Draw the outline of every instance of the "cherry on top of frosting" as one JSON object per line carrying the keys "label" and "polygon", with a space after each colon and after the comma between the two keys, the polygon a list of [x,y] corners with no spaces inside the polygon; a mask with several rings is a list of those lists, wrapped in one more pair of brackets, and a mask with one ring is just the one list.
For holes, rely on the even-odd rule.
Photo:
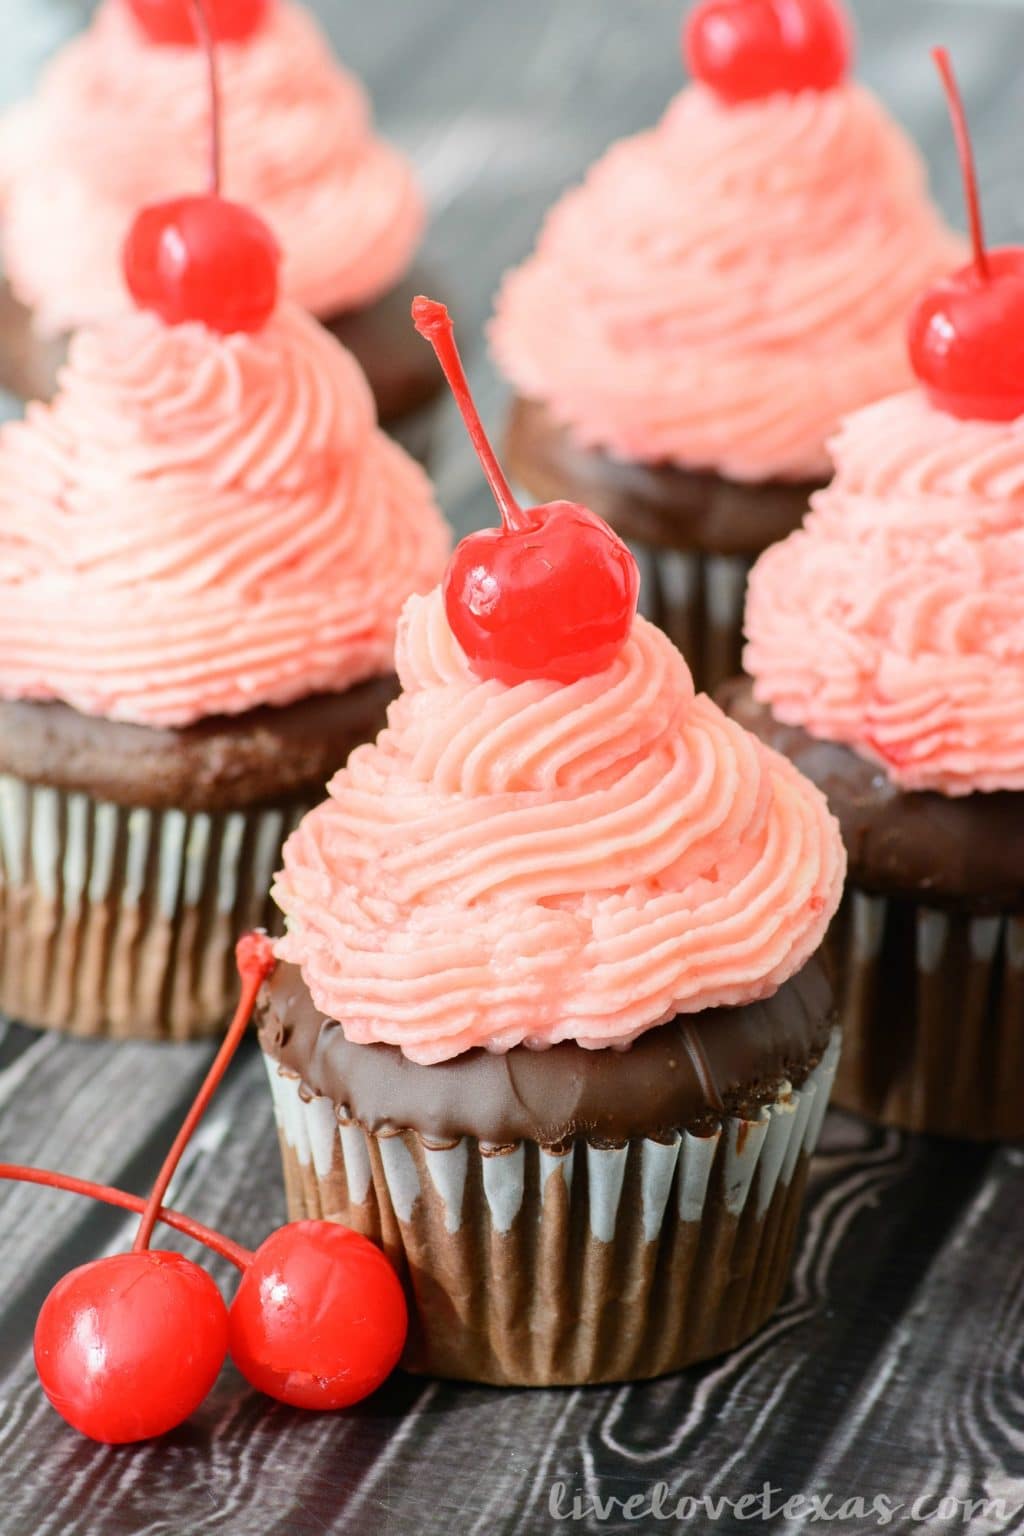
{"label": "cherry on top of frosting", "polygon": [[[185,46],[202,45],[202,33],[196,24],[190,0],[124,0],[150,42],[158,45]],[[215,42],[244,42],[252,36],[264,25],[273,0],[206,0],[206,12],[211,36]]]}
{"label": "cherry on top of frosting", "polygon": [[129,291],[138,307],[154,311],[170,326],[195,320],[222,334],[259,331],[277,305],[280,250],[272,231],[254,211],[221,196],[220,99],[214,42],[208,22],[208,0],[187,0],[207,57],[211,114],[211,190],[205,194],[181,197],[143,208],[132,223],[123,250],[123,271]]}
{"label": "cherry on top of frosting", "polygon": [[683,38],[685,59],[691,74],[729,104],[756,100],[780,92],[794,94],[807,90],[822,92],[841,84],[847,74],[852,54],[852,33],[840,0],[701,0],[686,18]]}
{"label": "cherry on top of frosting", "polygon": [[639,576],[636,560],[610,527],[584,506],[563,500],[524,509],[520,507],[496,458],[473,401],[455,341],[451,319],[445,306],[422,296],[415,299],[411,311],[416,328],[433,346],[459,408],[502,517],[502,527],[473,533],[458,543],[444,578],[444,601],[449,624],[477,676],[511,685],[537,678],[569,683],[607,668],[629,635],[638,600]]}
{"label": "cherry on top of frosting", "polygon": [[935,284],[917,302],[910,316],[908,340],[912,368],[933,404],[959,419],[1010,421],[1024,415],[1024,248],[986,249],[974,159],[963,103],[948,52],[939,47],[932,51],[948,100],[964,182],[973,248],[972,262]]}

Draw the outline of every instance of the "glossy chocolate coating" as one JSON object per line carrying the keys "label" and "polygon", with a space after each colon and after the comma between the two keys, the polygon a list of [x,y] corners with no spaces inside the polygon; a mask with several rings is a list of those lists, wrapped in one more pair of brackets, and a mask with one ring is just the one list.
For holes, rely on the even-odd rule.
{"label": "glossy chocolate coating", "polygon": [[684,1015],[645,1033],[630,1048],[588,1050],[568,1041],[540,1051],[518,1046],[502,1054],[475,1049],[449,1061],[427,1066],[409,1061],[396,1046],[350,1044],[339,1024],[318,1012],[297,967],[280,963],[259,1000],[260,1036],[263,1049],[314,1094],[331,1099],[339,1113],[373,1132],[407,1128],[443,1142],[467,1135],[500,1147],[526,1139],[554,1147],[580,1134],[597,1143],[619,1144],[632,1137],[669,1138],[680,1130],[708,1131],[727,1113],[750,1115],[774,1099],[783,1080],[799,1085],[825,1049],[833,1022],[831,990],[821,963],[815,958],[771,997],[760,1002]]}

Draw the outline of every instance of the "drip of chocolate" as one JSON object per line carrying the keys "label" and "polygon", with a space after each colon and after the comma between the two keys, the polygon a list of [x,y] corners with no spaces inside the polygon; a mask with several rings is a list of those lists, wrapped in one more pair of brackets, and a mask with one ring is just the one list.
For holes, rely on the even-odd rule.
{"label": "drip of chocolate", "polygon": [[716,1084],[712,1067],[699,1035],[688,1017],[680,1022],[680,1034],[708,1106],[718,1114],[723,1113],[725,1106]]}

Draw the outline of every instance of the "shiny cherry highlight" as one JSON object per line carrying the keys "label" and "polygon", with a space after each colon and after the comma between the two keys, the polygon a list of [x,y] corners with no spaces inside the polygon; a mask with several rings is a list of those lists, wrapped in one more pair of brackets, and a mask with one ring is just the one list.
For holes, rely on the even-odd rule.
{"label": "shiny cherry highlight", "polygon": [[122,264],[126,286],[138,307],[156,312],[169,326],[198,321],[219,334],[259,331],[277,306],[281,252],[271,229],[255,212],[221,196],[220,99],[214,42],[211,32],[211,0],[187,0],[186,8],[204,45],[209,78],[211,133],[210,192],[184,196],[143,208],[134,220],[123,247]]}
{"label": "shiny cherry highlight", "polygon": [[408,1322],[405,1296],[392,1264],[372,1242],[346,1227],[328,1221],[299,1221],[274,1231],[256,1250],[244,1273],[229,1313],[229,1348],[234,1363],[250,1384],[279,1401],[308,1410],[329,1410],[350,1406],[376,1390],[396,1366],[404,1346]]}
{"label": "shiny cherry highlight", "polygon": [[[149,41],[157,45],[188,46],[201,44],[202,38],[194,17],[191,0],[125,0]],[[211,36],[215,42],[242,42],[248,40],[262,27],[270,10],[271,0],[206,0],[206,9]]]}
{"label": "shiny cherry highlight", "polygon": [[608,525],[583,506],[563,500],[525,509],[519,506],[498,463],[474,405],[455,342],[451,319],[445,306],[420,296],[412,304],[415,327],[433,346],[453,392],[501,514],[502,527],[471,534],[457,545],[444,579],[444,599],[448,623],[477,676],[511,685],[539,678],[569,683],[604,670],[615,658],[630,633],[638,598],[639,572],[632,554]]}
{"label": "shiny cherry highlight", "polygon": [[915,373],[933,404],[956,418],[1006,422],[1024,416],[1024,248],[986,249],[975,165],[963,103],[947,50],[937,48],[933,53],[948,100],[965,187],[973,250],[972,262],[935,284],[919,299],[911,314],[908,332],[910,358]]}
{"label": "shiny cherry highlight", "polygon": [[763,98],[778,92],[826,91],[842,83],[848,72],[852,54],[851,28],[839,0],[702,0],[687,16],[683,36],[684,57],[691,74],[730,105]]}
{"label": "shiny cherry highlight", "polygon": [[155,311],[168,325],[196,321],[221,334],[259,331],[271,315],[277,302],[280,249],[267,224],[249,209],[213,194],[184,197],[145,208],[136,217],[125,244],[123,258],[125,281],[138,307]]}
{"label": "shiny cherry highlight", "polygon": [[64,1276],[46,1298],[36,1324],[34,1346],[36,1367],[44,1392],[58,1413],[77,1430],[97,1441],[119,1444],[155,1437],[180,1425],[206,1397],[224,1364],[228,1342],[228,1312],[215,1282],[198,1266],[175,1252],[150,1251],[122,1254],[85,1264]]}

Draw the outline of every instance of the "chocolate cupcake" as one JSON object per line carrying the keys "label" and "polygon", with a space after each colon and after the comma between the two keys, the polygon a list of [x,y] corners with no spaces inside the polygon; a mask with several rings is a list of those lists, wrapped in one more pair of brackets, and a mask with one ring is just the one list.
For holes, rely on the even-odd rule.
{"label": "chocolate cupcake", "polygon": [[642,607],[684,649],[699,687],[711,687],[739,668],[743,597],[750,561],[801,523],[811,492],[829,476],[825,439],[844,413],[909,383],[902,324],[911,299],[929,279],[955,265],[963,249],[929,202],[921,160],[905,135],[867,90],[846,80],[840,17],[831,75],[808,77],[801,59],[760,57],[744,88],[714,72],[698,47],[706,6],[691,16],[690,55],[696,81],[679,94],[655,129],[616,144],[550,212],[533,254],[504,280],[490,335],[497,364],[517,390],[506,439],[510,470],[534,495],[583,499],[632,543],[644,575]]}
{"label": "chocolate cupcake", "polygon": [[[9,287],[0,301],[0,384],[29,399],[50,398],[70,331],[108,319],[126,306],[118,253],[136,208],[195,184],[206,161],[209,108],[205,64],[193,41],[187,3],[167,35],[152,36],[152,7],[143,26],[129,0],[103,0],[89,28],[54,59],[34,96],[0,121],[0,249]],[[262,212],[286,253],[283,278],[286,295],[318,316],[355,353],[371,383],[382,423],[419,453],[426,448],[424,408],[437,393],[437,376],[406,324],[413,287],[405,281],[424,227],[424,204],[410,165],[374,135],[364,88],[333,57],[311,14],[285,0],[251,7],[253,31],[219,39],[228,195]]]}
{"label": "chocolate cupcake", "polygon": [[424,473],[378,429],[371,394],[355,360],[309,316],[284,300],[260,329],[224,335],[199,323],[166,325],[153,314],[134,314],[74,338],[56,399],[0,430],[0,1009],[26,1022],[94,1034],[184,1037],[218,1029],[233,1000],[233,944],[239,932],[269,919],[266,891],[284,838],[355,743],[374,737],[395,687],[392,654],[396,620],[404,597],[435,582],[447,557],[447,534]]}
{"label": "chocolate cupcake", "polygon": [[412,1370],[504,1384],[561,1384],[660,1375],[739,1344],[771,1315],[787,1278],[808,1159],[820,1127],[838,1048],[829,987],[814,955],[838,899],[843,863],[839,836],[816,790],[694,692],[685,664],[666,638],[640,618],[611,668],[573,684],[531,683],[505,688],[478,680],[453,639],[438,592],[407,605],[397,659],[404,688],[375,747],[359,749],[288,843],[274,895],[287,916],[281,966],[264,996],[261,1034],[278,1116],[291,1216],[334,1217],[379,1241],[407,1281],[413,1321],[405,1363]]}
{"label": "chocolate cupcake", "polygon": [[762,557],[751,576],[745,662],[754,685],[734,684],[724,699],[733,715],[787,755],[824,789],[845,833],[852,873],[842,914],[829,937],[849,1044],[837,1089],[839,1103],[905,1129],[987,1140],[1024,1137],[1024,1115],[1018,1090],[1024,1059],[1024,373],[1018,365],[1024,303],[1024,248],[986,251],[965,113],[947,52],[933,52],[954,120],[972,230],[973,260],[922,294],[909,316],[908,355],[920,387],[849,417],[833,445],[836,479],[816,499],[805,528]]}
{"label": "chocolate cupcake", "polygon": [[379,1241],[405,1278],[413,1318],[404,1363],[412,1370],[502,1384],[562,1384],[651,1377],[728,1349],[750,1335],[775,1308],[788,1271],[806,1167],[823,1115],[838,1048],[828,985],[814,956],[839,898],[845,860],[837,829],[818,790],[696,692],[684,659],[663,633],[635,614],[638,574],[625,545],[584,507],[518,507],[485,441],[441,306],[417,300],[417,325],[436,345],[502,510],[503,528],[471,535],[456,551],[441,589],[405,605],[396,650],[402,690],[375,745],[359,748],[288,841],[273,895],[287,918],[278,971],[263,993],[261,1035],[277,1112],[291,1215],[337,1218]]}
{"label": "chocolate cupcake", "polygon": [[912,1130],[986,1139],[1024,1137],[1024,1115],[1019,1088],[1024,1055],[1024,435],[1021,422],[959,421],[915,390],[851,416],[833,445],[837,471],[832,487],[818,495],[805,528],[761,558],[750,577],[745,662],[754,683],[735,683],[721,695],[727,712],[789,758],[825,792],[843,830],[851,866],[845,904],[830,937],[847,1042],[836,1088],[837,1102],[883,1122]]}

